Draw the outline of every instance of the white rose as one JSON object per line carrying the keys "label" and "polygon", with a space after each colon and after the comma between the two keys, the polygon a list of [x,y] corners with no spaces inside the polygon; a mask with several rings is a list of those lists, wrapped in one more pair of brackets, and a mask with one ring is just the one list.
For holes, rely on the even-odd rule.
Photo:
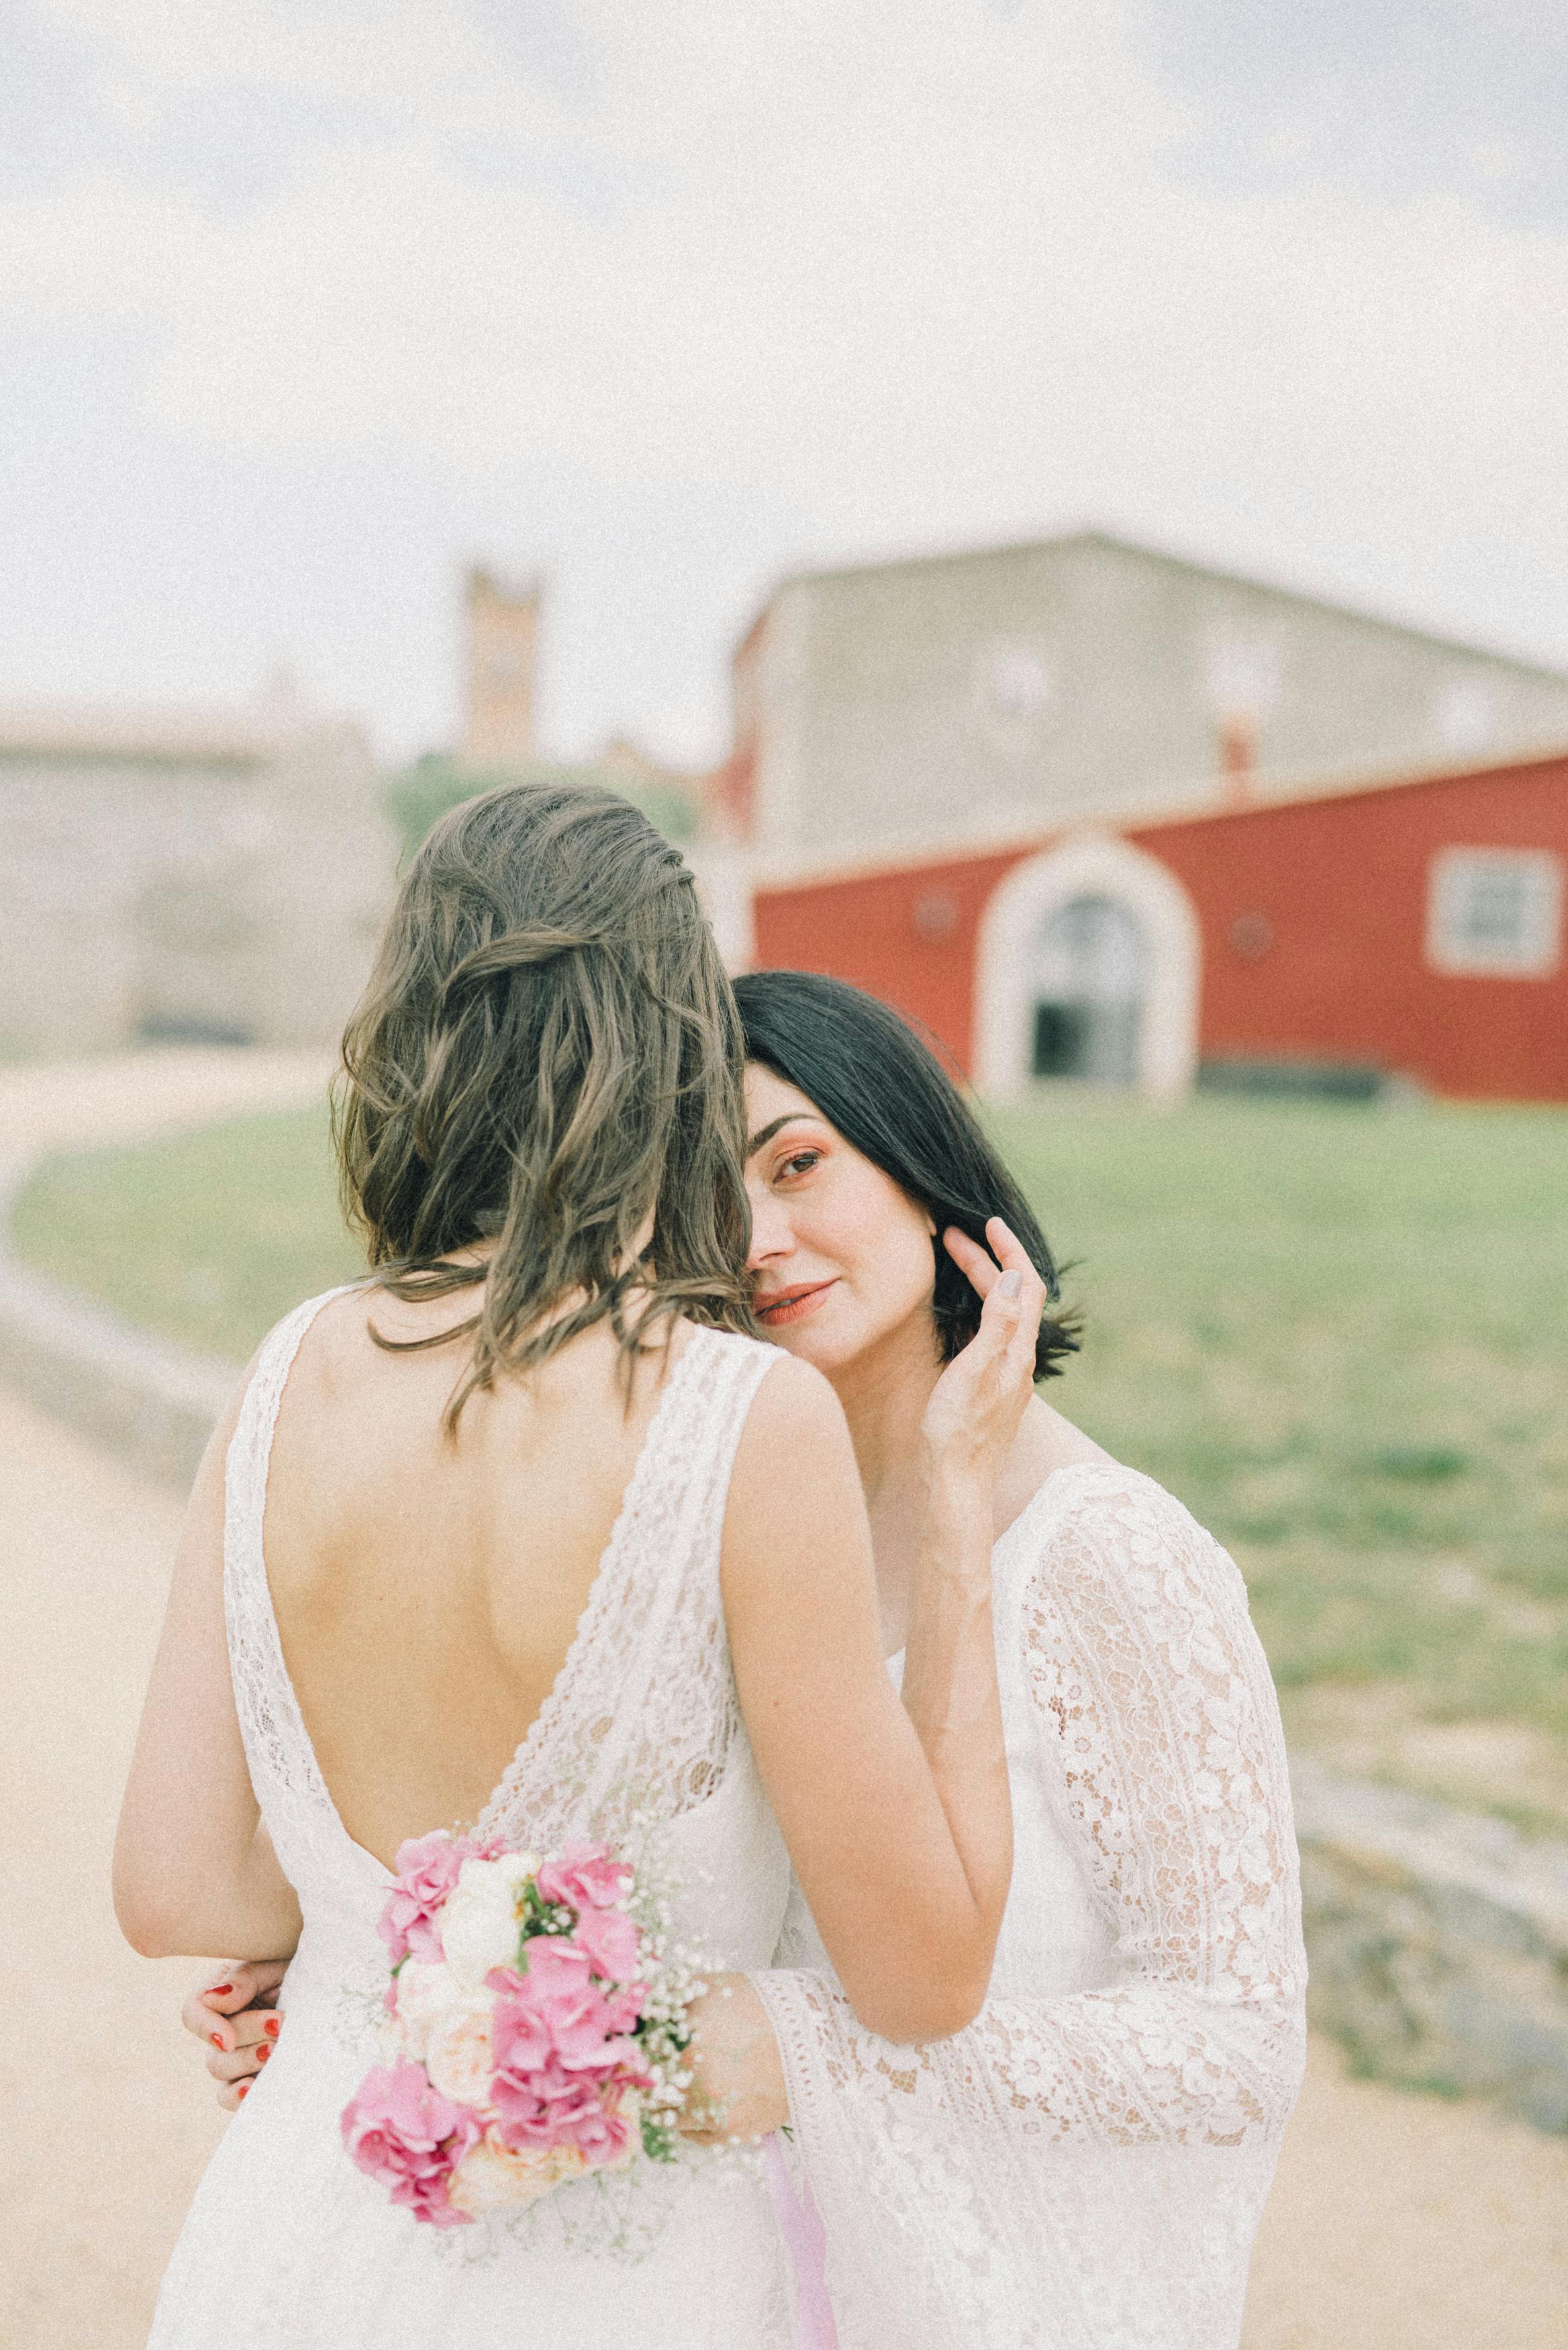
{"label": "white rose", "polygon": [[433,2021],[429,2031],[423,2060],[431,2083],[441,2095],[460,2104],[478,2107],[488,2104],[493,2061],[492,2036],[493,2004],[487,1994],[470,1994],[462,1997]]}
{"label": "white rose", "polygon": [[396,1978],[397,2022],[403,2050],[416,2061],[423,2063],[431,2028],[445,2012],[467,1996],[447,1966],[409,1959],[401,1966]]}
{"label": "white rose", "polygon": [[447,1964],[460,1986],[466,1991],[479,1990],[492,1967],[515,1965],[518,1952],[518,1864],[525,1856],[507,1855],[495,1861],[466,1860],[439,1919],[439,1929]]}
{"label": "white rose", "polygon": [[542,2149],[514,2154],[488,2135],[471,2147],[452,2177],[448,2191],[452,2205],[472,2216],[497,2210],[514,2210],[535,2201],[584,2167],[575,2148]]}

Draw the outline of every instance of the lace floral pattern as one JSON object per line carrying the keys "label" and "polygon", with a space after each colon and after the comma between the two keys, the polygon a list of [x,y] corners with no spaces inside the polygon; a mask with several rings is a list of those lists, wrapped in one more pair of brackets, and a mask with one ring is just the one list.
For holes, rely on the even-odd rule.
{"label": "lace floral pattern", "polygon": [[[1111,2350],[1220,2350],[1238,2339],[1248,2251],[1303,2067],[1304,1979],[1295,1850],[1277,1707],[1234,1564],[1172,1497],[1133,1471],[1096,1465],[1058,1472],[997,1550],[997,1623],[1018,1832],[1012,1892],[990,2002],[969,2031],[919,2050],[896,2048],[860,2029],[838,1988],[820,1973],[779,1972],[757,1978],[781,2038],[806,2165],[829,2228],[831,2272],[844,2350],[874,2344],[896,2311],[899,2343],[937,2345],[962,2323],[971,2342]],[[1041,1981],[1040,1939],[1080,1924],[1075,1948],[1101,1951],[1093,1980],[1065,1990]]]}
{"label": "lace floral pattern", "polygon": [[[718,1573],[725,1492],[735,1447],[753,1395],[778,1350],[749,1345],[742,1366],[722,1336],[697,1326],[669,1377],[563,1672],[478,1823],[481,1832],[526,1835],[546,1846],[591,1822],[594,1833],[613,1837],[627,1831],[628,1792],[662,1819],[679,1818],[711,1796],[723,1776],[739,1721],[723,1625]],[[689,1556],[692,1571],[678,1579],[646,1572],[649,1560]]]}
{"label": "lace floral pattern", "polygon": [[231,1675],[252,1780],[280,1863],[292,1883],[335,1885],[343,1874],[344,1846],[374,1868],[376,1864],[346,1836],[322,1776],[286,1666],[266,1576],[264,1540],[268,1468],[282,1396],[304,1336],[321,1310],[348,1289],[342,1287],[308,1301],[286,1316],[265,1341],[241,1406],[226,1458],[223,1593]]}

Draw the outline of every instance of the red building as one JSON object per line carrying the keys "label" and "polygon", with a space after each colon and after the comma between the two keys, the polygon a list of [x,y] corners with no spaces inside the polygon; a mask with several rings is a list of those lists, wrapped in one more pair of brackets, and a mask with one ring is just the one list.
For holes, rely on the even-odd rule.
{"label": "red building", "polygon": [[1568,1101],[1568,967],[1563,950],[1564,868],[1568,866],[1568,754],[1469,770],[1334,786],[1257,804],[1083,827],[877,866],[777,874],[753,891],[754,964],[828,971],[867,987],[932,1029],[984,1091],[1005,1096],[1033,1076],[1077,1075],[1178,1094],[1203,1064],[1346,1065],[1407,1077],[1443,1096]]}

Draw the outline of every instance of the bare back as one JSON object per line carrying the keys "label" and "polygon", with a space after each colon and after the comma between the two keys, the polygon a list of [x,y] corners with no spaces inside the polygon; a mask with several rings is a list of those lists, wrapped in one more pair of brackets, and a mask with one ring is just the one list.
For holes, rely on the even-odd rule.
{"label": "bare back", "polygon": [[639,1367],[628,1409],[617,1343],[607,1327],[585,1332],[524,1381],[506,1380],[466,1403],[454,1439],[443,1424],[447,1403],[466,1363],[465,1340],[412,1354],[377,1347],[370,1327],[397,1341],[427,1336],[467,1318],[474,1293],[416,1306],[359,1290],[330,1304],[308,1330],[288,1379],[275,1435],[264,1524],[266,1571],[287,1668],[322,1773],[349,1836],[387,1864],[404,1837],[475,1819],[560,1676],[669,1373],[692,1335],[686,1326]]}

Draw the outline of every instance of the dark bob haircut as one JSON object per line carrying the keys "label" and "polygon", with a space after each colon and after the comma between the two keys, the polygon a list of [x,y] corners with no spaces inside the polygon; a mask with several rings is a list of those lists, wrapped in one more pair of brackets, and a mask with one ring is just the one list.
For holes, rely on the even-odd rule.
{"label": "dark bob haircut", "polygon": [[[1057,1265],[1029,1205],[980,1126],[959,1086],[924,1040],[884,1003],[845,982],[819,974],[781,970],[745,974],[734,982],[749,1058],[763,1065],[810,1098],[826,1120],[930,1215],[937,1227],[933,1310],[942,1360],[951,1359],[976,1332],[981,1302],[940,1241],[942,1230],[953,1225],[983,1245],[987,1220],[1001,1215],[1021,1242],[1044,1282],[1051,1309],[1061,1298]],[[1075,1314],[1049,1310],[1042,1318],[1036,1353],[1036,1378],[1055,1376],[1079,1344]]]}

